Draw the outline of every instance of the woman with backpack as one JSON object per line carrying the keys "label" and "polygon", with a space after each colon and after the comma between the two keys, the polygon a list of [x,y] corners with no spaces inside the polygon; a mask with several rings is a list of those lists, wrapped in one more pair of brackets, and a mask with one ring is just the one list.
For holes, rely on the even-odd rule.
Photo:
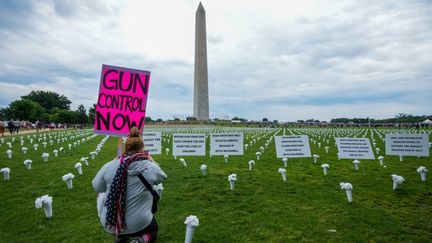
{"label": "woman with backpack", "polygon": [[133,127],[126,141],[124,152],[120,159],[115,159],[105,164],[99,171],[94,178],[92,182],[94,190],[99,193],[106,193],[107,196],[103,204],[100,216],[100,220],[106,231],[116,236],[115,242],[126,242],[129,237],[136,237],[138,242],[155,242],[157,236],[158,228],[154,214],[157,208],[158,194],[153,190],[152,186],[159,184],[167,178],[167,175],[163,172],[159,166],[144,149],[143,139],[138,129]]}

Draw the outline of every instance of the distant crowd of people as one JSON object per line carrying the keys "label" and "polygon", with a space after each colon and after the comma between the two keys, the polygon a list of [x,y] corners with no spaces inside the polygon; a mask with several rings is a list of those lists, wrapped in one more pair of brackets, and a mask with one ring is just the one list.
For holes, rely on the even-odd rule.
{"label": "distant crowd of people", "polygon": [[26,127],[26,123],[23,121],[13,121],[12,118],[9,122],[8,120],[8,125],[9,131],[11,135],[14,134],[18,134],[21,127]]}
{"label": "distant crowd of people", "polygon": [[12,136],[14,134],[19,134],[20,130],[25,129],[34,129],[38,132],[42,131],[46,129],[50,129],[52,131],[56,128],[62,128],[66,129],[71,128],[80,129],[84,128],[82,124],[76,124],[46,123],[41,121],[37,121],[34,123],[28,122],[30,121],[17,120],[15,121],[11,119],[12,120],[6,121],[0,121],[0,134],[2,138],[7,128]]}
{"label": "distant crowd of people", "polygon": [[16,120],[15,121],[11,119],[12,120],[6,121],[0,121],[0,133],[3,137],[5,132],[7,128],[8,129],[10,134],[19,134],[20,130],[25,129],[29,129],[33,126],[32,125],[30,122],[21,120],[22,121]]}

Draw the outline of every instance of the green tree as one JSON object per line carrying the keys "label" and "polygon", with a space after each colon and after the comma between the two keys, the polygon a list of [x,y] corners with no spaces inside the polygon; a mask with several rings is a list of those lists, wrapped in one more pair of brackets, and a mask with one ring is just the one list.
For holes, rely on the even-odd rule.
{"label": "green tree", "polygon": [[246,120],[246,119],[235,116],[235,117],[230,120],[238,120],[242,122],[245,122]]}
{"label": "green tree", "polygon": [[40,104],[31,100],[26,99],[22,99],[20,100],[16,100],[10,103],[9,106],[9,117],[10,119],[19,120],[23,120],[34,121],[40,118],[44,111]]}
{"label": "green tree", "polygon": [[58,115],[58,122],[63,123],[75,123],[76,119],[75,118],[77,114],[75,113],[77,112],[66,110],[62,110],[57,113]]}
{"label": "green tree", "polygon": [[31,100],[38,103],[50,113],[54,107],[56,107],[62,110],[69,110],[71,102],[66,96],[50,91],[32,91],[27,95],[20,98],[25,99]]}
{"label": "green tree", "polygon": [[59,119],[58,112],[56,112],[49,115],[49,121],[56,123],[59,123]]}
{"label": "green tree", "polygon": [[146,117],[145,120],[146,123],[151,122],[153,122],[152,118],[150,117]]}
{"label": "green tree", "polygon": [[82,104],[80,105],[79,105],[76,111],[76,118],[75,118],[77,123],[81,124],[85,124],[89,121],[88,120],[87,112],[85,108]]}
{"label": "green tree", "polygon": [[350,121],[350,119],[346,118],[334,118],[329,122],[334,123],[349,123]]}
{"label": "green tree", "polygon": [[6,108],[0,108],[0,120],[7,120],[11,119],[9,117],[10,111],[9,107],[4,107]]}
{"label": "green tree", "polygon": [[50,121],[50,114],[46,112],[44,113],[43,113],[39,115],[36,116],[36,120],[38,120],[48,122]]}
{"label": "green tree", "polygon": [[93,106],[89,108],[89,112],[88,116],[89,122],[90,124],[94,124],[95,114],[96,108],[96,104],[93,104]]}
{"label": "green tree", "polygon": [[58,108],[56,107],[51,110],[51,114],[49,114],[48,118],[50,122],[60,123],[59,122],[59,118],[58,114],[61,110]]}

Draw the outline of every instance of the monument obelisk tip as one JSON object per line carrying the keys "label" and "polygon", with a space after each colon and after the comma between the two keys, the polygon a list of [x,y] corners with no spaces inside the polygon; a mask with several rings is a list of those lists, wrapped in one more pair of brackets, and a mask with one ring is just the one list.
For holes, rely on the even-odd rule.
{"label": "monument obelisk tip", "polygon": [[201,2],[200,2],[198,7],[197,10],[198,11],[205,11],[205,10]]}

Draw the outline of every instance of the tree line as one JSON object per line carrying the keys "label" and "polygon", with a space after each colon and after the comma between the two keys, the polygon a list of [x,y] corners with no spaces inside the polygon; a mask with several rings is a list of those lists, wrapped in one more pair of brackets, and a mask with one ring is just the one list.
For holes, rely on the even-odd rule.
{"label": "tree line", "polygon": [[349,123],[351,122],[357,124],[377,123],[381,124],[390,123],[417,123],[422,122],[428,119],[432,120],[432,115],[426,116],[428,115],[416,116],[415,116],[403,113],[400,113],[393,118],[378,119],[360,118],[336,118],[331,120],[331,123]]}
{"label": "tree line", "polygon": [[7,107],[0,109],[0,120],[21,120],[33,122],[40,121],[48,123],[49,122],[75,124],[84,124],[93,123],[94,120],[95,106],[91,107],[88,112],[82,104],[78,106],[76,110],[71,110],[70,106],[72,102],[65,96],[51,91],[31,91],[30,93],[17,100],[12,101]]}

